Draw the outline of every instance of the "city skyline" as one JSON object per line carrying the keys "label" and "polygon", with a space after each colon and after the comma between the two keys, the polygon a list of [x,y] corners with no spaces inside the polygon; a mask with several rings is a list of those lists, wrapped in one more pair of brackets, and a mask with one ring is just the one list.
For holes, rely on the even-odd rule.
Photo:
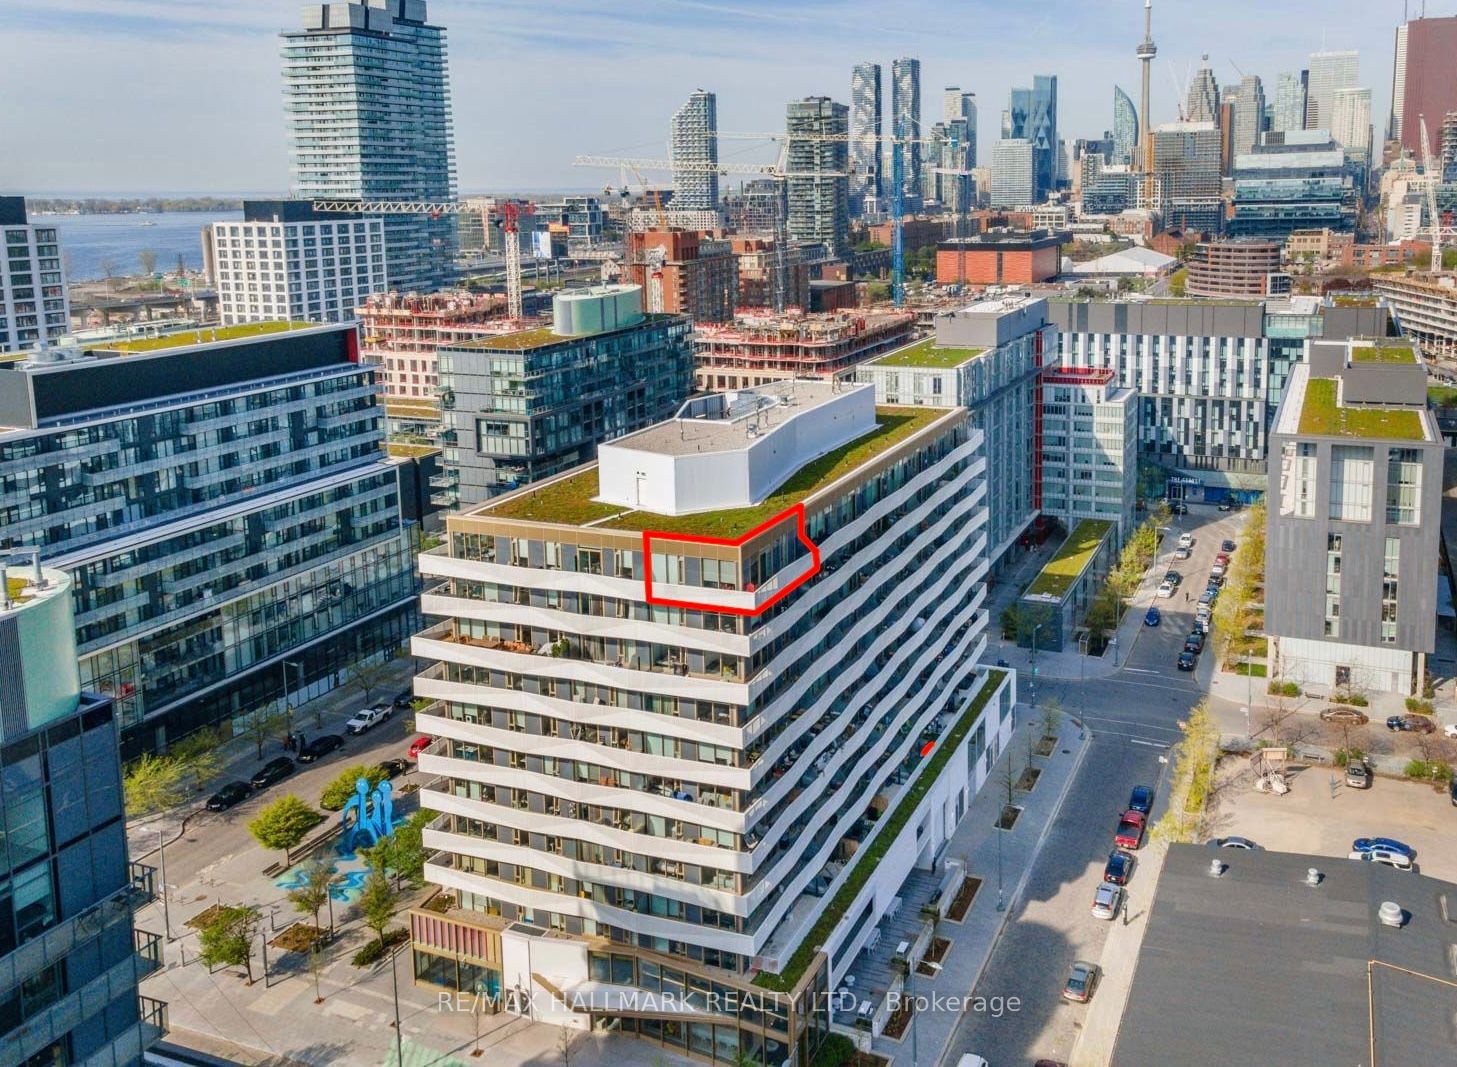
{"label": "city skyline", "polygon": [[[819,0],[789,11],[753,0],[656,2],[641,12],[604,11],[578,0],[495,4],[491,12],[465,0],[435,0],[430,19],[451,33],[451,87],[456,100],[530,99],[531,109],[456,106],[458,169],[461,191],[593,188],[600,176],[570,167],[575,150],[666,156],[665,130],[675,107],[698,86],[718,94],[721,129],[779,131],[786,101],[821,94],[848,104],[850,69],[858,62],[908,55],[921,59],[923,86],[960,85],[983,100],[1000,102],[1034,65],[1064,83],[1059,134],[1094,138],[1111,127],[1111,85],[1136,83],[1141,9],[1131,1],[1126,12],[1056,1],[1036,20],[978,1],[969,14],[940,0],[911,2],[889,26],[882,9],[863,4],[836,5],[833,21]],[[163,192],[228,193],[284,191],[288,180],[276,32],[297,20],[296,4],[268,2],[243,8],[197,9],[168,0],[18,0],[10,16],[16,59],[0,76],[0,92],[19,99],[43,78],[50,83],[63,56],[85,53],[89,62],[70,71],[44,107],[9,113],[0,122],[0,137],[27,150],[0,172],[0,181],[35,195]],[[1301,68],[1313,51],[1362,48],[1362,84],[1373,88],[1372,115],[1389,111],[1392,35],[1402,10],[1337,0],[1322,27],[1301,13],[1271,13],[1241,0],[1216,12],[1155,5],[1154,32],[1164,45],[1153,73],[1154,122],[1172,121],[1186,78],[1206,50],[1222,84],[1239,81],[1233,63],[1272,84],[1280,71]],[[152,124],[94,122],[94,101],[130,84],[135,116]],[[731,153],[743,160],[772,158],[773,148],[736,142]],[[152,128],[186,148],[168,157],[138,128]],[[1239,33],[1243,10],[1266,30],[1256,42]],[[228,80],[215,79],[219,52],[230,55]],[[979,155],[989,159],[996,124],[980,138]],[[541,65],[565,60],[557,77],[542,79]],[[993,39],[999,47],[982,56],[974,42]],[[116,163],[103,174],[90,162],[100,157]],[[945,30],[964,21],[965,35]],[[652,52],[652,65],[634,61]]]}

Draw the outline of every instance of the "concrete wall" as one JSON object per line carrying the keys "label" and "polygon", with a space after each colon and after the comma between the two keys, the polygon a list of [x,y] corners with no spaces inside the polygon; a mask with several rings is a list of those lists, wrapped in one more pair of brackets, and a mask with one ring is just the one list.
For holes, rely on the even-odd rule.
{"label": "concrete wall", "polygon": [[1036,330],[1048,322],[1048,302],[1042,299],[1024,301],[1020,304],[1004,309],[1000,307],[980,309],[996,303],[990,300],[963,310],[937,315],[934,321],[938,345],[948,347],[971,347],[990,348],[1002,345]]}

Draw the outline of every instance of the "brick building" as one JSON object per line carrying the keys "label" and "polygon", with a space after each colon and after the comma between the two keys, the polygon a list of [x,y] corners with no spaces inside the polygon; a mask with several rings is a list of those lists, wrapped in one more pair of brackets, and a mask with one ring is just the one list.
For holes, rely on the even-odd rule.
{"label": "brick building", "polygon": [[1010,285],[1034,284],[1054,278],[1060,270],[1060,247],[1065,236],[1044,231],[993,230],[976,236],[943,241],[937,246],[936,279],[939,284]]}
{"label": "brick building", "polygon": [[1260,297],[1283,291],[1288,292],[1288,276],[1282,273],[1283,242],[1273,239],[1244,239],[1199,242],[1188,265],[1186,292],[1192,296],[1237,296]]}
{"label": "brick building", "polygon": [[695,386],[702,391],[744,388],[795,378],[827,378],[848,370],[856,364],[906,344],[911,338],[914,317],[910,312],[866,311],[854,313],[836,312],[813,314],[801,313],[741,315],[728,325],[704,325],[695,331]]}
{"label": "brick building", "polygon": [[[737,262],[738,308],[772,308],[775,276],[778,266],[774,240],[754,237],[732,237],[730,244]],[[797,246],[792,244],[784,250],[785,308],[809,308],[810,266],[805,263]]]}
{"label": "brick building", "polygon": [[[661,273],[662,308],[663,313],[687,315],[696,322],[725,322],[731,320],[738,295],[738,262],[731,244],[696,231],[653,230],[628,233],[628,279],[648,293],[659,280],[656,275]],[[659,265],[654,269],[651,264],[656,259]]]}

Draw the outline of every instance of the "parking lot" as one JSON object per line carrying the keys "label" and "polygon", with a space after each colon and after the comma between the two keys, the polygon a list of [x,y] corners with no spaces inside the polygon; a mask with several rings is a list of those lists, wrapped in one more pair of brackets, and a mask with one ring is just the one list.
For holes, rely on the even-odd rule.
{"label": "parking lot", "polygon": [[1354,837],[1383,836],[1399,839],[1416,850],[1416,869],[1430,876],[1457,883],[1457,855],[1451,848],[1457,815],[1444,786],[1439,792],[1429,785],[1378,776],[1369,790],[1345,787],[1343,775],[1332,767],[1315,766],[1290,770],[1290,793],[1281,796],[1254,791],[1246,757],[1234,756],[1222,760],[1209,831],[1210,836],[1244,836],[1271,850],[1309,853],[1346,859]]}

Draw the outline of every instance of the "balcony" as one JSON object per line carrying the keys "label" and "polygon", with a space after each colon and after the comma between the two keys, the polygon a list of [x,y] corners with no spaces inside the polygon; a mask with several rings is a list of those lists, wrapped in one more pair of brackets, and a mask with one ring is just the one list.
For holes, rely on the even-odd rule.
{"label": "balcony", "polygon": [[158,899],[156,881],[157,869],[147,864],[132,860],[129,864],[130,887],[128,894],[128,901],[134,909],[140,908]]}
{"label": "balcony", "polygon": [[137,959],[138,978],[144,978],[162,969],[164,964],[163,953],[163,939],[161,935],[139,929],[133,929],[134,948]]}

